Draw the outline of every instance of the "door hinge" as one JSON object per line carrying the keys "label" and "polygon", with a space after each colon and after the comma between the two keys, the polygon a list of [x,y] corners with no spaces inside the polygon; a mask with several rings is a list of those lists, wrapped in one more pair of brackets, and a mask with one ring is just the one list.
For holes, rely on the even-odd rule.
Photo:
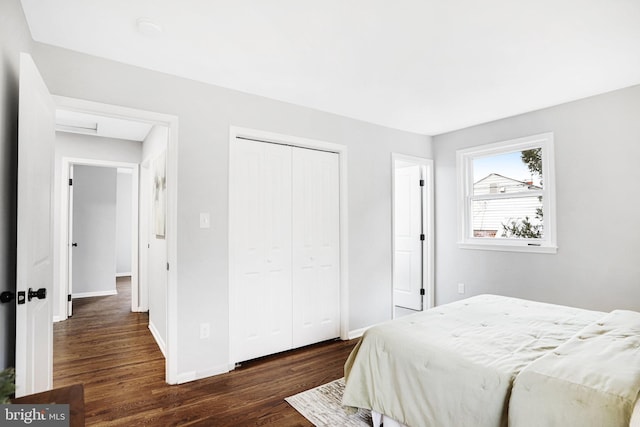
{"label": "door hinge", "polygon": [[69,182],[69,186],[72,186],[73,184],[72,185],[73,181],[70,177]]}
{"label": "door hinge", "polygon": [[169,271],[170,267],[169,269],[169,263],[167,262],[166,266],[166,270]]}
{"label": "door hinge", "polygon": [[421,234],[420,236],[420,240],[423,241],[425,240],[425,234]]}
{"label": "door hinge", "polygon": [[67,299],[68,302],[71,302],[72,300],[72,295],[70,294],[68,294]]}
{"label": "door hinge", "polygon": [[420,295],[423,296],[425,295],[425,290],[426,289],[422,288],[420,290]]}
{"label": "door hinge", "polygon": [[419,187],[424,187],[425,185],[425,180],[423,179],[421,179],[419,185],[421,186]]}

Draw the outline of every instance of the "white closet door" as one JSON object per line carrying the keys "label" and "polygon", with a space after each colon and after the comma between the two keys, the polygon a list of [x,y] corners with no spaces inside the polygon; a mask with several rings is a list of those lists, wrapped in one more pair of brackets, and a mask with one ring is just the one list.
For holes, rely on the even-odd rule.
{"label": "white closet door", "polygon": [[339,226],[339,167],[338,154],[298,148],[293,148],[292,156],[293,160],[293,272],[293,348],[337,337],[340,335]]}
{"label": "white closet door", "polygon": [[232,241],[231,331],[232,361],[238,362],[290,349],[292,332],[291,311],[291,147],[255,142],[238,139],[232,143],[231,192],[230,196],[231,210],[230,224]]}

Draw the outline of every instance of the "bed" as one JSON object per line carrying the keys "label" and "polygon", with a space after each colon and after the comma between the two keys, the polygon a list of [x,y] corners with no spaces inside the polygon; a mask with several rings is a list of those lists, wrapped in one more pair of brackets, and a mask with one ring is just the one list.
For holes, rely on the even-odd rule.
{"label": "bed", "polygon": [[368,329],[345,363],[345,387],[343,406],[371,409],[375,423],[384,421],[385,427],[394,424],[416,427],[423,426],[503,426],[518,427],[541,426],[640,426],[640,411],[636,405],[640,388],[640,313],[621,310],[606,313],[492,295],[480,295],[391,321]]}

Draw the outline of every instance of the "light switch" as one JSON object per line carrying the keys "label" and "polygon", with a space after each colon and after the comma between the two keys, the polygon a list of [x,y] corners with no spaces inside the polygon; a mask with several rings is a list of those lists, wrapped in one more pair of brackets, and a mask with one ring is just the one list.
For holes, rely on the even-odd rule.
{"label": "light switch", "polygon": [[207,212],[203,213],[200,213],[200,228],[210,228],[210,214]]}

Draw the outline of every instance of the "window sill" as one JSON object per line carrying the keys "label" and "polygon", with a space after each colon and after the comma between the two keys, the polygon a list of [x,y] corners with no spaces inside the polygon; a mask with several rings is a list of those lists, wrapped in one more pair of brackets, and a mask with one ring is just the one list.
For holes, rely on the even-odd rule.
{"label": "window sill", "polygon": [[557,254],[557,246],[546,245],[546,246],[515,244],[490,243],[462,242],[458,242],[458,246],[460,249],[483,250],[510,252],[538,253],[553,254]]}

